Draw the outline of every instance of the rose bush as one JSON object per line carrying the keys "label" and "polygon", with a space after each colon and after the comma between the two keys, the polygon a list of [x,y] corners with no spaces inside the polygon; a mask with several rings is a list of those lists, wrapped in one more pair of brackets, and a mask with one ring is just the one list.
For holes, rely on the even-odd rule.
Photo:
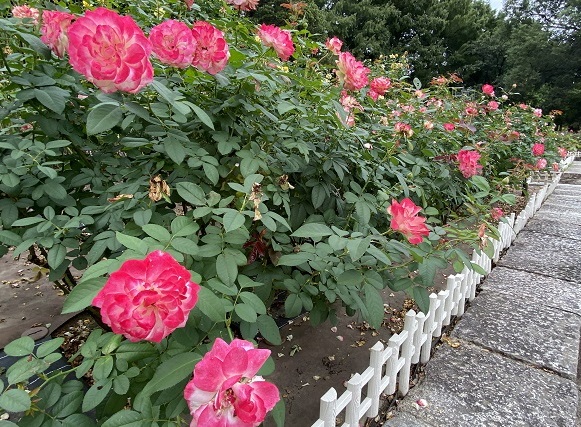
{"label": "rose bush", "polygon": [[[49,270],[49,279],[68,294],[63,311],[74,312],[95,304],[113,331],[94,330],[79,352],[83,363],[67,371],[44,375],[54,358],[59,339],[36,349],[30,339],[21,339],[5,351],[22,359],[7,371],[8,383],[0,383],[1,410],[26,413],[18,425],[65,424],[183,424],[189,407],[194,418],[230,425],[257,425],[269,410],[280,426],[284,413],[273,386],[261,379],[274,368],[263,352],[248,342],[263,338],[276,345],[282,342],[270,305],[283,300],[284,316],[291,318],[309,310],[313,324],[334,320],[342,307],[350,314],[358,313],[374,327],[380,327],[385,313],[380,293],[386,288],[409,293],[424,311],[437,269],[452,263],[455,269],[475,268],[457,243],[464,240],[480,251],[478,229],[460,226],[469,221],[495,235],[491,205],[509,202],[523,192],[528,174],[562,158],[556,147],[574,147],[574,137],[555,132],[550,117],[527,105],[512,105],[502,88],[463,90],[457,76],[439,77],[428,84],[408,83],[410,70],[405,57],[390,57],[365,65],[331,38],[328,47],[310,37],[306,30],[270,29],[264,34],[243,15],[259,5],[257,1],[199,1],[170,6],[146,1],[119,5],[120,9],[80,10],[80,3],[68,3],[69,10],[43,10],[42,28],[20,13],[0,19],[1,106],[0,111],[0,255],[25,256]],[[67,373],[81,377],[91,371],[93,381],[87,390]],[[40,373],[44,382],[26,393],[27,380]],[[533,144],[544,144],[543,158],[533,156]],[[216,377],[208,378],[198,366],[207,367]],[[83,273],[77,282],[73,268]]]}

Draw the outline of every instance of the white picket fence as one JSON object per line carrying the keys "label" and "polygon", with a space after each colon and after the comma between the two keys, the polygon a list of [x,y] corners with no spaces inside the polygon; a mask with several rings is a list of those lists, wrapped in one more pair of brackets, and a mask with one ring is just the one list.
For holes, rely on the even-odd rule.
{"label": "white picket fence", "polygon": [[[475,271],[465,267],[461,274],[448,276],[445,290],[431,294],[428,313],[416,313],[413,309],[406,313],[403,331],[390,337],[386,347],[379,341],[370,350],[370,365],[361,373],[356,373],[346,384],[346,390],[339,396],[335,388],[330,388],[320,399],[320,410],[319,419],[310,427],[335,427],[337,418],[345,410],[343,427],[359,427],[362,419],[366,417],[376,417],[379,412],[381,393],[388,395],[395,394],[396,388],[403,397],[408,393],[411,366],[418,363],[426,364],[431,356],[432,338],[441,336],[443,327],[451,323],[454,316],[459,318],[464,314],[466,300],[471,301],[475,298],[477,285],[483,276]],[[484,252],[472,252],[472,262],[480,266],[488,274],[491,270],[493,261],[497,262],[502,251],[511,245],[516,236],[539,208],[548,195],[552,193],[559,181],[561,173],[553,175],[551,182],[546,184],[530,198],[525,208],[516,218],[514,213],[502,219],[498,227],[500,240],[489,239],[494,248],[494,255],[491,260]],[[565,170],[575,158],[571,155],[562,162]]]}

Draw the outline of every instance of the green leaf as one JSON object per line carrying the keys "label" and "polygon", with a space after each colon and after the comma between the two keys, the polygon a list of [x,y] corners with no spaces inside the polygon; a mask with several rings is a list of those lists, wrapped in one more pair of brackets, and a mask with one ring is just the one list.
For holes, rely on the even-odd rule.
{"label": "green leaf", "polygon": [[95,264],[88,268],[83,275],[82,279],[83,281],[98,277],[116,270],[120,267],[121,263],[119,260],[113,259],[106,259]]}
{"label": "green leaf", "polygon": [[89,411],[93,409],[103,401],[107,396],[112,387],[113,379],[109,379],[103,383],[102,382],[98,382],[92,385],[89,389],[84,396],[82,404],[82,411],[85,412]]}
{"label": "green leaf", "polygon": [[228,232],[235,230],[243,226],[245,222],[245,217],[239,212],[233,209],[228,209],[224,215],[223,219],[223,223],[225,231]]}
{"label": "green leaf", "polygon": [[66,106],[65,102],[65,98],[61,96],[55,96],[55,93],[49,93],[42,89],[34,89],[34,94],[37,100],[46,107],[58,114],[62,114]]}
{"label": "green leaf", "polygon": [[31,405],[31,399],[27,392],[23,390],[19,389],[12,389],[6,391],[0,395],[0,408],[2,408],[8,412],[21,412],[25,411],[29,409]]}
{"label": "green leaf", "polygon": [[151,220],[152,215],[152,211],[148,209],[149,210],[141,210],[134,212],[133,217],[134,220],[136,224],[137,225],[141,227],[146,224]]}
{"label": "green leaf", "polygon": [[111,129],[115,126],[122,120],[123,114],[119,105],[110,103],[102,103],[94,107],[89,113],[87,117],[87,124],[86,126],[88,135],[94,135]]}
{"label": "green leaf", "polygon": [[313,187],[311,191],[311,198],[313,206],[316,209],[323,205],[327,197],[327,193],[325,188],[323,185],[319,184]]}
{"label": "green leaf", "polygon": [[193,255],[197,255],[199,251],[197,244],[191,240],[183,237],[176,237],[171,240],[171,246],[178,251],[185,254]]}
{"label": "green leaf", "polygon": [[257,314],[255,309],[251,305],[244,303],[237,303],[234,308],[235,313],[243,320],[252,323],[256,322],[257,318]]}
{"label": "green leaf", "polygon": [[10,246],[15,246],[19,245],[22,241],[22,237],[17,234],[11,231],[7,230],[0,230],[0,242]]}
{"label": "green leaf", "polygon": [[157,391],[163,390],[173,386],[192,374],[194,366],[202,357],[196,353],[182,353],[177,355],[176,355],[165,361],[159,366],[151,379],[145,386],[143,389],[143,394],[148,395]]}
{"label": "green leaf", "polygon": [[211,320],[215,322],[221,322],[225,320],[225,316],[226,312],[222,300],[217,296],[210,290],[201,286],[196,307]]}
{"label": "green leaf", "polygon": [[411,289],[413,298],[422,312],[427,313],[429,309],[429,294],[426,288],[420,286],[416,286]]}
{"label": "green leaf", "polygon": [[211,119],[206,112],[196,105],[190,103],[189,105],[197,116],[204,124],[210,128],[210,129],[215,130],[213,123]]}
{"label": "green leaf", "polygon": [[103,380],[109,377],[113,369],[114,363],[113,357],[111,355],[99,358],[95,363],[93,369],[93,375],[96,381]]}
{"label": "green leaf", "polygon": [[238,274],[238,267],[236,261],[232,255],[225,253],[217,256],[216,261],[216,268],[217,274],[220,279],[224,284],[228,285],[232,285],[235,281]]}
{"label": "green leaf", "polygon": [[479,274],[483,276],[484,276],[487,274],[485,270],[480,266],[478,264],[474,263],[471,262],[471,266],[474,271]]}
{"label": "green leaf", "polygon": [[173,160],[176,164],[180,164],[184,161],[186,154],[185,150],[183,146],[177,139],[172,137],[169,137],[164,140],[164,147],[166,152],[172,161]]}
{"label": "green leaf", "polygon": [[437,265],[429,258],[423,260],[423,262],[419,265],[418,269],[418,273],[422,282],[424,286],[429,287],[434,285],[434,281],[437,270]]}
{"label": "green leaf", "polygon": [[473,184],[479,189],[483,192],[487,193],[490,191],[490,187],[488,181],[483,177],[479,175],[475,175],[470,178],[470,179]]}
{"label": "green leaf", "polygon": [[4,351],[8,356],[13,356],[15,357],[20,356],[24,356],[28,355],[32,353],[34,348],[34,340],[30,337],[27,336],[16,339],[5,346]]}
{"label": "green leaf", "polygon": [[259,314],[266,314],[266,307],[263,301],[255,294],[250,292],[245,291],[240,293],[240,299],[254,308],[255,311]]}
{"label": "green leaf", "polygon": [[371,237],[369,236],[363,239],[358,238],[349,240],[347,244],[347,248],[352,261],[357,261],[363,256],[370,246],[371,241]]}
{"label": "green leaf", "polygon": [[289,294],[285,302],[285,314],[287,318],[293,318],[301,314],[303,306],[302,302],[298,294]]}
{"label": "green leaf", "polygon": [[314,256],[313,254],[305,252],[297,252],[299,253],[288,254],[281,256],[277,264],[279,266],[298,266],[307,262],[313,260]]}
{"label": "green leaf", "polygon": [[49,48],[37,37],[35,35],[23,32],[16,32],[23,40],[27,42],[32,49],[46,59],[51,59],[51,52]]}
{"label": "green leaf", "polygon": [[195,206],[201,206],[205,204],[205,194],[201,187],[196,184],[188,182],[181,182],[176,184],[176,189],[179,195],[186,201]]}
{"label": "green leaf", "polygon": [[103,287],[107,278],[101,277],[94,278],[82,281],[74,287],[64,302],[62,312],[64,314],[79,311],[84,309],[90,305],[97,294]]}
{"label": "green leaf", "polygon": [[148,247],[147,243],[142,240],[142,239],[124,234],[116,230],[115,234],[116,238],[121,244],[127,248],[135,251],[143,255],[147,254]]}
{"label": "green leaf", "polygon": [[119,395],[123,395],[127,393],[129,389],[130,385],[130,381],[126,375],[120,375],[113,379],[113,388],[115,393]]}
{"label": "green leaf", "polygon": [[102,427],[138,427],[142,426],[143,422],[143,416],[141,413],[131,410],[121,410],[113,415],[106,421],[102,425]]}
{"label": "green leaf", "polygon": [[270,413],[270,414],[274,420],[276,425],[276,427],[284,427],[285,423],[286,408],[285,407],[284,399],[280,399]]}
{"label": "green leaf", "polygon": [[142,227],[144,232],[154,239],[161,243],[165,245],[171,240],[171,236],[169,232],[166,228],[156,224],[147,224]]}
{"label": "green leaf", "polygon": [[57,244],[52,247],[48,252],[48,262],[49,266],[55,269],[60,266],[65,259],[67,251],[63,245]]}
{"label": "green leaf", "polygon": [[370,245],[367,249],[367,253],[374,257],[379,261],[385,264],[386,265],[391,265],[391,261],[387,255],[380,249],[372,245]]}
{"label": "green leaf", "polygon": [[14,227],[23,226],[27,226],[39,223],[45,221],[45,219],[40,217],[28,217],[30,218],[25,218],[19,219],[13,222],[12,225]]}
{"label": "green leaf", "polygon": [[58,349],[62,344],[64,342],[64,338],[59,337],[45,342],[38,347],[36,351],[36,356],[40,358],[47,356],[51,353]]}
{"label": "green leaf", "polygon": [[272,317],[263,313],[262,315],[258,316],[257,321],[258,329],[262,336],[267,340],[274,345],[280,345],[282,342],[279,329],[276,323]]}
{"label": "green leaf", "polygon": [[301,238],[318,238],[332,235],[333,232],[327,225],[318,223],[309,223],[305,224],[295,231],[291,236]]}
{"label": "green leaf", "polygon": [[190,218],[185,216],[178,216],[174,218],[171,224],[171,231],[174,236],[187,236],[191,235],[195,233],[199,230],[199,225]]}
{"label": "green leaf", "polygon": [[381,295],[377,289],[371,285],[365,283],[364,287],[365,301],[369,317],[367,320],[372,327],[379,329],[382,323],[384,316],[384,309],[383,300]]}

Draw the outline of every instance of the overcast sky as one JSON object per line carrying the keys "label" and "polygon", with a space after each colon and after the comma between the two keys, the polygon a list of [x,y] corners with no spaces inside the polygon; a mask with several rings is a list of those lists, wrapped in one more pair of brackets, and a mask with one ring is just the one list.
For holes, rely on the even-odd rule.
{"label": "overcast sky", "polygon": [[492,8],[496,10],[498,10],[502,8],[502,0],[489,0],[489,2]]}

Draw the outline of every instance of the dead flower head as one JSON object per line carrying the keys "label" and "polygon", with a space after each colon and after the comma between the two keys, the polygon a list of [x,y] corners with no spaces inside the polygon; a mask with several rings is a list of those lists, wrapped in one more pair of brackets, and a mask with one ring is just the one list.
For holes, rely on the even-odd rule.
{"label": "dead flower head", "polygon": [[282,190],[287,191],[290,189],[291,190],[295,188],[294,186],[290,184],[289,179],[289,177],[286,173],[278,178],[278,184],[281,188]]}
{"label": "dead flower head", "polygon": [[149,193],[149,197],[152,201],[156,202],[160,200],[165,197],[170,197],[170,188],[166,182],[166,181],[161,178],[161,175],[156,175],[150,179]]}
{"label": "dead flower head", "polygon": [[128,199],[131,199],[135,196],[131,194],[120,194],[116,196],[111,198],[108,198],[107,201],[110,202],[115,202]]}
{"label": "dead flower head", "polygon": [[259,210],[259,204],[260,206],[262,195],[263,197],[262,187],[260,183],[254,183],[252,187],[252,189],[251,193],[249,197],[249,200],[253,201],[254,207],[254,221],[258,220],[262,218],[262,216]]}

